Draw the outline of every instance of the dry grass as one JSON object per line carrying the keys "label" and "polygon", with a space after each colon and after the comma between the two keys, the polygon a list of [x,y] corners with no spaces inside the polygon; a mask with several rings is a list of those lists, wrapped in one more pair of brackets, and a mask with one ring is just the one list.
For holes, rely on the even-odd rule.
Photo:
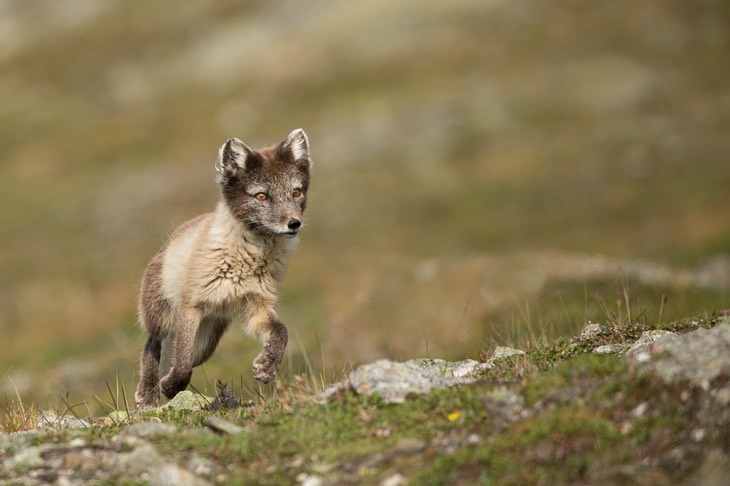
{"label": "dry grass", "polygon": [[[29,405],[25,405],[12,380],[9,380],[15,391],[15,396],[11,398],[5,396],[3,405],[0,409],[0,432],[9,433],[35,429],[37,427],[38,415],[38,408],[35,404]],[[9,369],[0,380],[0,386],[8,379]]]}

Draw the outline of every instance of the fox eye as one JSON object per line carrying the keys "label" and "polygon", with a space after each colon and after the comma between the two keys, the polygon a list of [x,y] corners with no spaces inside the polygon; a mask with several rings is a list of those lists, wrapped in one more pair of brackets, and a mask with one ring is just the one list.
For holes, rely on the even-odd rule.
{"label": "fox eye", "polygon": [[258,193],[254,196],[257,200],[262,201],[264,201],[268,199],[268,195],[262,192],[261,192],[259,193]]}
{"label": "fox eye", "polygon": [[295,198],[302,196],[302,191],[299,189],[294,189],[293,193],[292,191],[292,196]]}

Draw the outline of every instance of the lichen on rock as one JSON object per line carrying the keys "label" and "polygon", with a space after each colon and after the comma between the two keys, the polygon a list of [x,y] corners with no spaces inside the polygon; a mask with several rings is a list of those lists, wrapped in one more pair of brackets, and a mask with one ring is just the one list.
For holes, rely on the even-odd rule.
{"label": "lichen on rock", "polygon": [[372,395],[378,395],[385,403],[403,403],[409,396],[426,394],[435,389],[455,386],[474,382],[480,373],[492,367],[491,363],[483,363],[473,360],[466,360],[455,362],[451,362],[440,359],[421,358],[402,362],[397,362],[389,360],[381,360],[361,366],[350,373],[347,379],[333,385],[326,390],[314,400],[319,403],[325,403],[341,392],[351,389],[359,394]]}

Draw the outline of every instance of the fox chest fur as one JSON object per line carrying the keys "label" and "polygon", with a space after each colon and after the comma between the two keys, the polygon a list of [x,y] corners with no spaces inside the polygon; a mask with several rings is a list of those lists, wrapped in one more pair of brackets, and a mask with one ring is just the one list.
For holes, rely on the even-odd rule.
{"label": "fox chest fur", "polygon": [[135,396],[140,407],[157,405],[161,393],[169,399],[188,386],[193,369],[211,356],[224,332],[234,318],[242,318],[245,330],[262,341],[264,347],[253,363],[254,378],[265,383],[274,379],[288,340],[288,332],[276,313],[275,306],[284,278],[289,257],[297,243],[308,191],[311,162],[307,137],[300,128],[290,133],[286,140],[275,146],[259,150],[252,149],[238,139],[230,139],[220,148],[215,168],[221,197],[215,210],[191,220],[178,227],[148,265],[142,281],[139,304],[140,325],[149,335],[140,359],[140,381]]}
{"label": "fox chest fur", "polygon": [[215,212],[193,220],[183,233],[170,242],[163,259],[162,286],[165,297],[175,306],[185,301],[202,309],[204,313],[223,313],[233,317],[245,310],[247,300],[262,299],[275,303],[285,275],[289,257],[298,242],[298,238],[279,238],[252,234],[243,232],[223,203],[219,205]]}

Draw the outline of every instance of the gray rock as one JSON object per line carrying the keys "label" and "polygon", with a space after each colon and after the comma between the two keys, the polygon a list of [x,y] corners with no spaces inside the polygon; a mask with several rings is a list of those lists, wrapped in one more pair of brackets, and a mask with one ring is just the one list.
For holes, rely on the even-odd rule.
{"label": "gray rock", "polygon": [[644,332],[640,337],[634,344],[634,346],[639,346],[645,344],[650,344],[657,341],[666,339],[668,337],[677,336],[677,334],[671,331],[661,330],[656,329],[654,330],[649,330]]}
{"label": "gray rock", "polygon": [[597,347],[592,350],[592,353],[600,355],[607,354],[617,354],[623,351],[624,347],[618,344],[606,344]]}
{"label": "gray rock", "polygon": [[447,387],[474,382],[482,372],[491,368],[492,364],[469,360],[451,362],[440,359],[420,358],[402,362],[396,362],[388,360],[381,360],[361,366],[350,373],[347,379],[330,386],[323,392],[314,398],[314,402],[322,404],[330,402],[337,396],[351,389],[360,394],[377,394],[387,403],[402,403],[407,396],[425,394],[434,389]]}
{"label": "gray rock", "polygon": [[390,475],[381,481],[380,486],[402,486],[408,483],[407,478],[403,475],[399,473],[394,474]]}
{"label": "gray rock", "polygon": [[489,362],[493,362],[506,359],[515,356],[524,356],[526,352],[514,348],[503,346],[497,346]]}
{"label": "gray rock", "polygon": [[41,466],[45,463],[42,455],[44,452],[52,448],[52,446],[47,444],[42,444],[37,446],[27,447],[14,454],[3,466],[8,469],[19,468],[25,469],[26,468],[36,468]]}
{"label": "gray rock", "polygon": [[675,382],[681,380],[686,380],[707,390],[711,382],[722,375],[730,377],[730,324],[725,323],[708,330],[698,330],[669,340],[661,341],[661,348],[662,354],[647,362],[646,367],[658,375],[666,382]]}
{"label": "gray rock", "polygon": [[321,486],[324,484],[321,477],[304,473],[299,473],[296,478],[297,482],[304,486]]}
{"label": "gray rock", "polygon": [[41,437],[47,433],[42,432],[33,431],[22,431],[24,432],[8,433],[0,433],[0,453],[9,454],[25,448],[33,441],[39,437]]}
{"label": "gray rock", "polygon": [[431,370],[436,371],[448,377],[455,377],[459,378],[466,377],[472,377],[477,375],[483,371],[492,368],[492,364],[469,359],[456,362],[450,362],[442,359],[426,358],[421,358],[417,359],[412,359],[405,362],[406,365],[413,366],[427,370]]}
{"label": "gray rock", "polygon": [[170,408],[180,411],[199,411],[205,409],[213,402],[213,398],[187,390],[183,390],[163,406],[161,408],[165,409]]}
{"label": "gray rock", "polygon": [[166,463],[152,472],[150,479],[150,486],[205,486],[210,484],[209,482],[196,476],[189,471],[175,464],[170,463]]}
{"label": "gray rock", "polygon": [[237,425],[231,422],[225,420],[211,414],[205,421],[205,426],[216,432],[220,434],[229,435],[236,435],[240,434],[244,432],[244,428]]}
{"label": "gray rock", "polygon": [[349,384],[357,393],[369,395],[377,394],[387,403],[403,403],[407,396],[425,394],[435,389],[448,387],[473,382],[474,378],[454,377],[449,377],[433,368],[424,367],[422,363],[403,363],[386,360],[380,360],[373,363],[361,366],[349,374]]}
{"label": "gray rock", "polygon": [[627,358],[637,363],[643,363],[649,361],[653,355],[663,351],[666,344],[677,337],[677,334],[670,331],[660,330],[650,330],[644,332],[636,342],[631,345],[625,354]]}
{"label": "gray rock", "polygon": [[120,432],[120,434],[127,435],[134,435],[141,438],[145,438],[162,435],[169,435],[174,433],[178,430],[174,425],[157,422],[147,421],[149,422],[144,422],[136,423],[127,427]]}
{"label": "gray rock", "polygon": [[157,469],[164,463],[164,459],[160,455],[153,445],[138,438],[137,445],[132,451],[124,453],[116,454],[115,461],[121,470],[128,474],[135,475],[151,472]]}
{"label": "gray rock", "polygon": [[184,462],[185,468],[197,475],[213,475],[218,473],[222,470],[219,465],[212,461],[202,457],[194,451],[191,451]]}
{"label": "gray rock", "polygon": [[396,446],[392,450],[393,454],[405,456],[419,453],[426,449],[427,445],[424,441],[418,439],[412,438],[405,438],[400,440]]}

